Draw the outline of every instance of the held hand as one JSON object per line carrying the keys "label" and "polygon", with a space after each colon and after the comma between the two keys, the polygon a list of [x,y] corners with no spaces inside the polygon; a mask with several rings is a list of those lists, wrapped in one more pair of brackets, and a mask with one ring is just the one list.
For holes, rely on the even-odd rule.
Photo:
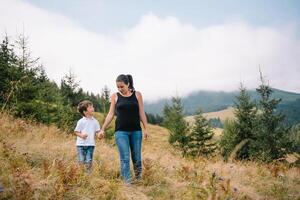
{"label": "held hand", "polygon": [[104,135],[105,131],[104,130],[100,130],[100,131],[97,135],[99,139],[105,138],[104,137]]}
{"label": "held hand", "polygon": [[85,140],[88,136],[86,133],[82,133],[81,132],[80,137]]}

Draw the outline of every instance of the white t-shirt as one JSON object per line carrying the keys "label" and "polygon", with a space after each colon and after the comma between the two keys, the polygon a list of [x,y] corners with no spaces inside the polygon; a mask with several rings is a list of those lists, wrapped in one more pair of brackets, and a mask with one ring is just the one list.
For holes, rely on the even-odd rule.
{"label": "white t-shirt", "polygon": [[93,117],[92,118],[82,117],[77,123],[76,127],[74,131],[77,132],[84,133],[88,135],[86,139],[83,139],[77,136],[76,146],[95,146],[95,136],[97,131],[100,131],[100,126],[98,121]]}

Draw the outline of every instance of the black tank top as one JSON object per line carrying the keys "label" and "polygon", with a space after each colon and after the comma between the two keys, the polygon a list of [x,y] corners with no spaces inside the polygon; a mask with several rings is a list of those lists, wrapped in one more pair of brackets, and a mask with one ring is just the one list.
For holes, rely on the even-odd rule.
{"label": "black tank top", "polygon": [[119,93],[117,93],[118,98],[116,104],[116,115],[117,117],[115,123],[115,130],[118,131],[137,131],[141,130],[140,122],[139,109],[138,101],[135,94],[135,91],[133,91],[132,95],[128,97],[123,96]]}

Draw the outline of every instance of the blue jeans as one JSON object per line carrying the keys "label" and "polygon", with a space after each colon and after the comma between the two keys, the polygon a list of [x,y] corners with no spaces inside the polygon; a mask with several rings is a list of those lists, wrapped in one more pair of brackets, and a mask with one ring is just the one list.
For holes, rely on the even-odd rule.
{"label": "blue jeans", "polygon": [[86,167],[89,173],[90,171],[91,173],[92,162],[93,158],[94,146],[77,146],[77,155],[79,164],[84,164]]}
{"label": "blue jeans", "polygon": [[134,131],[130,132],[124,131],[118,131],[115,133],[115,137],[116,143],[118,147],[120,159],[121,176],[123,177],[126,183],[130,183],[131,181],[130,168],[130,154],[132,159],[134,169],[135,177],[137,180],[141,178],[142,168],[141,155],[142,135],[142,131]]}

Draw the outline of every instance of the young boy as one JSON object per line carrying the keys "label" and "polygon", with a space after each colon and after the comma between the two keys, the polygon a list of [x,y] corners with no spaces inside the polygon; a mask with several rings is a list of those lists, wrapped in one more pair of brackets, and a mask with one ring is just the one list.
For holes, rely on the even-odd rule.
{"label": "young boy", "polygon": [[77,142],[76,140],[77,149],[77,153],[79,164],[85,165],[89,174],[91,171],[92,165],[93,155],[95,144],[95,135],[100,131],[100,127],[99,123],[93,116],[94,108],[92,102],[87,100],[83,100],[85,101],[80,102],[78,106],[78,111],[81,113],[82,117],[77,123],[77,125],[74,131],[77,136]]}

